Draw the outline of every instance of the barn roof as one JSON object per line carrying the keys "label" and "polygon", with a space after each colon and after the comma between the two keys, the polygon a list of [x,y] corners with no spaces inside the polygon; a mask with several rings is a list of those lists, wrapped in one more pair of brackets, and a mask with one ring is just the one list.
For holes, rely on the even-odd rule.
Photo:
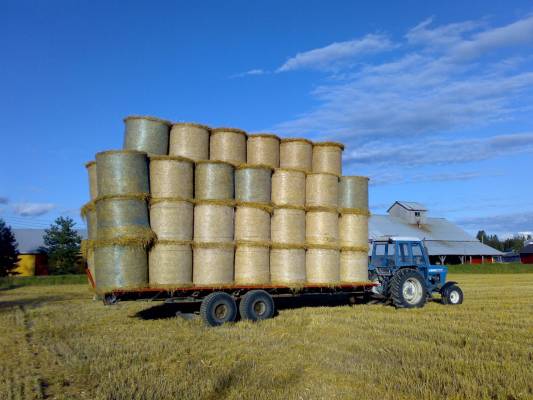
{"label": "barn roof", "polygon": [[416,202],[400,201],[394,201],[396,202],[392,204],[387,211],[388,212],[389,211],[397,204],[406,209],[410,211],[427,211],[426,207],[420,203]]}
{"label": "barn roof", "polygon": [[[39,247],[44,246],[44,242],[43,238],[45,233],[45,229],[12,229],[13,233],[18,244],[18,249],[19,253],[24,254],[34,254],[38,253]],[[85,239],[87,235],[85,230],[78,230],[77,232]]]}
{"label": "barn roof", "polygon": [[519,253],[522,254],[533,254],[533,244],[529,244],[527,245],[521,249]]}

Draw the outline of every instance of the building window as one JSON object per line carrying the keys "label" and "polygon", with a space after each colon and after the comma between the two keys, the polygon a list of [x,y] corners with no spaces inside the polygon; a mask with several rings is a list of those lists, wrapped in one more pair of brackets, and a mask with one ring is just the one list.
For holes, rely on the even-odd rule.
{"label": "building window", "polygon": [[420,212],[419,211],[415,211],[415,215],[416,217],[420,217]]}

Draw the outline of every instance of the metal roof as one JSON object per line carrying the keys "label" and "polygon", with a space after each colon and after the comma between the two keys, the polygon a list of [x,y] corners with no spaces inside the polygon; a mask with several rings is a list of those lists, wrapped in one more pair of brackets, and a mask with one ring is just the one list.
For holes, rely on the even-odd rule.
{"label": "metal roof", "polygon": [[[45,233],[45,229],[12,229],[12,231],[18,244],[18,249],[19,253],[24,254],[33,254],[38,253],[39,247],[44,246],[44,242],[43,238]],[[77,230],[84,240],[87,235],[86,230]]]}
{"label": "metal roof", "polygon": [[533,244],[529,244],[527,245],[521,249],[519,253],[522,254],[533,254]]}
{"label": "metal roof", "polygon": [[398,201],[394,201],[396,202],[392,204],[387,211],[387,213],[391,209],[397,204],[406,209],[410,211],[427,211],[427,208],[423,205],[420,203],[416,202]]}

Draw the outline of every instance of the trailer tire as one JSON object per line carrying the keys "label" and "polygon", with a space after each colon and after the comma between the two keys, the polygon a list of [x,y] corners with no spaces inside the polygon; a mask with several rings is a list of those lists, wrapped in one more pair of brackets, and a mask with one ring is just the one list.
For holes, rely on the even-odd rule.
{"label": "trailer tire", "polygon": [[201,303],[200,312],[200,316],[205,324],[213,327],[221,325],[228,322],[234,322],[237,316],[237,307],[234,298],[230,295],[224,292],[214,292],[205,297]]}
{"label": "trailer tire", "polygon": [[254,321],[262,320],[272,318],[275,312],[275,306],[272,297],[266,291],[260,290],[253,290],[246,293],[242,298],[239,307],[240,314],[242,319]]}
{"label": "trailer tire", "polygon": [[427,290],[425,282],[421,274],[412,269],[401,269],[393,276],[390,282],[389,291],[393,305],[397,308],[420,308],[424,306],[427,300]]}
{"label": "trailer tire", "polygon": [[462,290],[456,285],[452,285],[448,287],[442,292],[442,298],[441,300],[442,304],[447,305],[458,305],[463,303],[463,298],[464,298]]}

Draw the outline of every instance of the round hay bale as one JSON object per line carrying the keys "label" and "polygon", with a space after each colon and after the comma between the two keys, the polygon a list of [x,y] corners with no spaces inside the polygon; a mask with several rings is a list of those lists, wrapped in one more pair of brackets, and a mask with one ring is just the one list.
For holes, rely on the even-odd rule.
{"label": "round hay bale", "polygon": [[341,249],[340,258],[340,280],[344,283],[356,283],[368,281],[368,253],[365,251],[354,251]]}
{"label": "round hay bale", "polygon": [[87,249],[87,253],[86,258],[87,267],[89,270],[94,283],[95,281],[96,278],[95,275],[95,251],[93,246],[89,246]]}
{"label": "round hay bale", "polygon": [[306,283],[306,251],[302,248],[277,248],[273,247],[270,251],[270,279],[273,285],[302,286]]}
{"label": "round hay bale", "polygon": [[97,174],[96,161],[91,161],[87,163],[86,162],[85,166],[88,172],[89,184],[90,199],[95,200],[98,196]]}
{"label": "round hay bale", "polygon": [[97,224],[97,236],[99,240],[104,240],[122,238],[136,238],[140,235],[145,235],[152,232],[149,223],[147,202],[144,198],[137,196],[122,196],[120,197],[114,197],[100,198],[96,200]]}
{"label": "round hay bale", "polygon": [[191,202],[168,199],[152,199],[150,206],[150,224],[152,229],[157,236],[159,240],[164,240],[183,241],[192,240],[193,236],[193,219],[194,207]]}
{"label": "round hay bale", "polygon": [[194,183],[194,169],[192,161],[181,157],[165,156],[157,156],[150,159],[150,184],[151,196],[155,198],[173,198],[192,199],[194,195],[193,185]]}
{"label": "round hay bale", "polygon": [[306,215],[305,211],[291,208],[275,208],[271,220],[271,240],[276,243],[291,244],[302,244],[305,242],[306,234]]}
{"label": "round hay bale", "polygon": [[168,154],[169,136],[169,131],[171,123],[168,121],[153,117],[137,116],[129,116],[124,119],[125,124],[124,149],[129,150],[136,150],[145,152],[151,155],[164,155]]}
{"label": "round hay bale", "polygon": [[338,249],[313,247],[307,249],[306,254],[306,275],[308,283],[330,285],[339,283],[340,279],[340,252]]}
{"label": "round hay bale", "polygon": [[125,195],[144,193],[149,193],[149,183],[148,162],[147,153],[130,150],[124,150],[120,151],[111,151],[101,152],[96,154],[97,181],[98,193],[99,196]]}
{"label": "round hay bale", "polygon": [[216,128],[211,130],[210,143],[210,159],[227,162],[236,166],[246,162],[246,146],[247,136],[245,132],[239,129],[231,128]]}
{"label": "round hay bale", "polygon": [[331,173],[340,176],[342,172],[342,152],[344,149],[344,144],[333,142],[315,142],[313,146],[312,159],[312,171],[316,173]]}
{"label": "round hay bale", "polygon": [[92,208],[94,209],[89,210],[86,215],[87,236],[89,240],[96,240],[97,238],[97,228],[98,230],[97,222],[97,215],[96,208]]}
{"label": "round hay bale", "polygon": [[235,199],[239,201],[270,204],[271,199],[271,179],[272,171],[270,167],[266,166],[252,166],[244,164],[238,167],[235,172]]}
{"label": "round hay bale", "polygon": [[237,243],[235,255],[235,283],[242,285],[268,284],[270,281],[270,250],[268,245],[259,245],[241,244]]}
{"label": "round hay bale", "polygon": [[290,138],[280,140],[280,168],[296,169],[311,173],[312,165],[313,143],[307,139],[299,138]]}
{"label": "round hay bale", "polygon": [[368,246],[368,216],[355,214],[341,214],[339,218],[339,237],[341,246]]}
{"label": "round hay bale", "polygon": [[172,126],[170,133],[169,155],[186,157],[195,161],[205,160],[209,160],[209,145],[210,135],[209,128],[203,125],[191,123],[177,123]]}
{"label": "round hay bale", "polygon": [[162,287],[162,288],[192,286],[192,250],[190,242],[178,241],[159,241],[150,249],[149,256],[149,283],[150,287]]}
{"label": "round hay bale", "polygon": [[280,163],[280,139],[278,136],[270,134],[252,134],[248,136],[247,145],[247,164],[266,165],[272,168],[278,168]]}
{"label": "round hay bale", "polygon": [[193,243],[193,283],[197,286],[220,286],[232,284],[234,279],[234,252],[235,254],[234,244],[206,243],[201,244]]}
{"label": "round hay bale", "polygon": [[96,242],[94,251],[96,288],[98,293],[107,292],[116,289],[136,289],[146,287],[148,283],[148,260],[146,247],[141,244],[123,245],[110,242],[102,243]]}
{"label": "round hay bale", "polygon": [[221,243],[232,242],[234,238],[234,207],[218,204],[202,203],[194,206],[194,238],[195,242],[214,242]]}
{"label": "round hay bale", "polygon": [[339,220],[337,212],[318,210],[317,211],[311,210],[306,213],[306,242],[312,245],[339,245]]}
{"label": "round hay bale", "polygon": [[368,178],[360,176],[343,176],[340,178],[339,189],[339,208],[356,209],[368,210],[369,205],[368,200]]}
{"label": "round hay bale", "polygon": [[338,204],[338,177],[335,175],[327,173],[313,173],[306,176],[306,205],[309,207],[331,207],[336,208]]}
{"label": "round hay bale", "polygon": [[234,167],[230,164],[224,162],[214,161],[207,161],[197,163],[195,171],[195,199],[200,200],[225,200],[234,198]]}
{"label": "round hay bale", "polygon": [[276,169],[272,176],[272,193],[271,197],[272,203],[278,206],[283,206],[287,205],[294,206],[299,206],[303,207],[305,205],[306,187],[306,176],[304,172],[295,170],[281,169]]}
{"label": "round hay bale", "polygon": [[270,213],[261,208],[243,205],[241,206],[237,206],[235,212],[235,240],[246,241],[256,241],[261,242],[270,241],[271,229],[271,222]]}

